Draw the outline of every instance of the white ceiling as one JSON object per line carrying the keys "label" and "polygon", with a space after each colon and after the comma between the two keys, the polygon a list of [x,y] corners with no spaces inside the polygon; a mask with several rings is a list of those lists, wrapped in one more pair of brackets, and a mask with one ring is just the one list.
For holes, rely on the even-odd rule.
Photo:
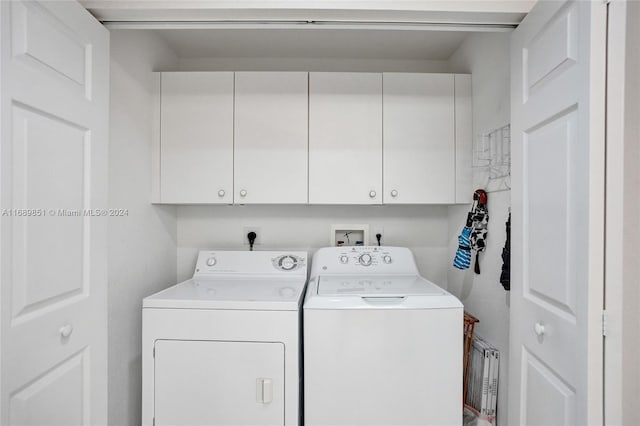
{"label": "white ceiling", "polygon": [[319,58],[445,60],[456,50],[465,37],[474,33],[463,31],[433,31],[328,29],[159,29],[154,31],[161,35],[178,55],[185,58],[223,57],[292,58]]}

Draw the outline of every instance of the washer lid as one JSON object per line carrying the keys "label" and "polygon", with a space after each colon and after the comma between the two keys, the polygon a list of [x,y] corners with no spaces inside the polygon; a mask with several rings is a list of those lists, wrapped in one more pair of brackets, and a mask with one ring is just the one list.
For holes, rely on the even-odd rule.
{"label": "washer lid", "polygon": [[392,276],[378,275],[374,276],[319,276],[317,295],[322,296],[333,296],[386,297],[427,296],[440,296],[446,294],[444,290],[431,282],[419,276],[400,276],[396,275]]}
{"label": "washer lid", "polygon": [[207,309],[256,310],[298,310],[305,283],[304,279],[272,279],[223,278],[219,279],[191,279],[143,299],[143,308]]}

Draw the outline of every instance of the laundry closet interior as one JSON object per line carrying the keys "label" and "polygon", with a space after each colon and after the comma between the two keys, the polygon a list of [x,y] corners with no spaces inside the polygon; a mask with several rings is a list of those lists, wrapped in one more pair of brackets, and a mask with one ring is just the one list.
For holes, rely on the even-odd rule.
{"label": "laundry closet interior", "polygon": [[[607,6],[586,2],[389,2],[236,2],[131,2],[90,1],[53,3],[17,0],[2,3],[2,177],[0,200],[12,212],[1,227],[3,281],[2,324],[2,419],[17,424],[37,424],[64,392],[75,396],[63,402],[75,411],[60,416],[86,424],[105,418],[110,425],[155,424],[143,411],[142,299],[189,279],[225,258],[213,251],[268,251],[288,253],[271,260],[275,268],[297,267],[307,253],[310,272],[314,252],[330,246],[384,246],[412,252],[420,275],[455,296],[477,320],[475,332],[500,351],[495,424],[545,424],[561,417],[564,425],[603,417],[602,304],[604,260],[604,115]],[[454,258],[464,244],[459,239],[478,189],[486,191],[489,222],[484,248],[465,270],[454,267]],[[518,244],[515,258],[519,285],[512,294],[501,279],[508,221],[513,213]],[[15,217],[20,207],[31,207],[43,219]],[[380,263],[393,264],[387,252],[380,253]]]}
{"label": "laundry closet interior", "polygon": [[[489,192],[490,228],[487,251],[481,255],[481,275],[454,269],[452,263],[473,195],[471,159],[474,137],[510,124],[509,29],[506,25],[480,31],[464,26],[455,31],[437,27],[381,26],[377,28],[327,28],[311,24],[298,28],[216,28],[134,30],[111,28],[111,205],[135,202],[151,219],[135,225],[113,219],[112,232],[126,234],[132,232],[150,234],[132,245],[128,238],[111,246],[113,275],[109,295],[122,301],[126,313],[110,317],[110,339],[139,338],[139,331],[130,327],[131,321],[139,321],[139,298],[190,277],[200,248],[248,250],[245,229],[258,228],[257,250],[306,250],[310,252],[330,244],[329,235],[333,224],[367,224],[369,229],[369,244],[376,245],[374,234],[380,231],[384,245],[410,247],[423,275],[460,298],[467,310],[481,319],[475,330],[501,350],[500,415],[506,406],[507,386],[509,295],[499,283],[510,191]],[[183,72],[198,72],[203,85],[219,74],[231,96],[235,77],[236,115],[244,78],[263,79],[271,91],[291,91],[291,97],[302,95],[302,100],[293,104],[290,134],[314,132],[311,102],[314,79],[341,72],[352,80],[317,81],[347,99],[351,90],[377,97],[378,107],[369,126],[359,126],[334,146],[324,160],[313,163],[313,136],[309,133],[309,150],[293,145],[289,158],[280,158],[287,148],[271,148],[257,142],[249,154],[238,153],[238,136],[258,138],[261,134],[242,135],[235,127],[235,153],[216,157],[194,151],[193,163],[207,171],[189,187],[185,182],[192,166],[184,156],[181,164],[162,163],[158,156],[154,132],[162,131],[162,135],[191,130],[179,126],[186,116],[175,117],[175,129],[157,127],[159,83],[171,89]],[[383,174],[381,152],[371,152],[365,144],[347,148],[348,136],[363,139],[357,132],[370,131],[381,140],[382,87],[403,82],[423,73],[439,77],[426,90],[436,89],[451,109],[443,142],[435,150],[450,150],[428,164],[412,162],[405,167],[423,167],[428,180],[407,183],[427,193],[426,200],[392,203],[391,190],[375,181]],[[110,395],[122,390],[138,366],[138,348],[111,347],[109,363],[118,371],[110,383]],[[467,126],[455,140],[454,77],[471,77],[459,91],[468,90],[466,103],[457,108],[468,108]],[[334,189],[357,186],[361,193],[313,191],[313,167],[326,166]],[[127,265],[133,252],[146,254],[146,286],[132,285]],[[265,181],[278,173],[277,190],[266,184],[242,197],[239,179]],[[112,408],[126,419],[139,409],[132,401],[114,397]],[[436,127],[440,118],[423,117],[434,127],[436,145],[444,132]],[[463,181],[456,194],[455,166]],[[177,107],[170,110],[175,114],[192,114]],[[221,113],[209,120],[225,120]],[[197,83],[191,83],[189,90],[197,91]],[[271,111],[250,111],[257,116]],[[370,198],[369,190],[377,191],[375,199]],[[126,387],[133,395],[140,388]],[[391,172],[402,173],[402,164]],[[172,196],[180,204],[172,206]]]}

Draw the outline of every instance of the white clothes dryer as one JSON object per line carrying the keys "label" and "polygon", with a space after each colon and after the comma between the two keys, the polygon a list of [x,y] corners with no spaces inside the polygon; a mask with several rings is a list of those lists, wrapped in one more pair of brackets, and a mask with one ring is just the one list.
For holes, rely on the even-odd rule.
{"label": "white clothes dryer", "polygon": [[463,306],[459,300],[438,286],[420,276],[412,253],[405,247],[334,247],[320,249],[315,253],[303,309],[304,337],[304,414],[306,426],[429,426],[462,425],[463,323]]}
{"label": "white clothes dryer", "polygon": [[301,379],[300,346],[300,308],[307,277],[307,254],[303,252],[261,252],[203,251],[199,254],[193,278],[144,299],[142,348],[143,366],[143,425],[252,425],[300,425],[300,383]]}

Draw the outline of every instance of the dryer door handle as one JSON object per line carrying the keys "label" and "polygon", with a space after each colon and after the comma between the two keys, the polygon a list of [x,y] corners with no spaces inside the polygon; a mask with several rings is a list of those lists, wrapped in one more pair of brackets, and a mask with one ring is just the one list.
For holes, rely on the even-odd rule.
{"label": "dryer door handle", "polygon": [[268,404],[272,402],[273,398],[273,388],[272,379],[268,378],[257,378],[256,381],[256,402],[264,404]]}

